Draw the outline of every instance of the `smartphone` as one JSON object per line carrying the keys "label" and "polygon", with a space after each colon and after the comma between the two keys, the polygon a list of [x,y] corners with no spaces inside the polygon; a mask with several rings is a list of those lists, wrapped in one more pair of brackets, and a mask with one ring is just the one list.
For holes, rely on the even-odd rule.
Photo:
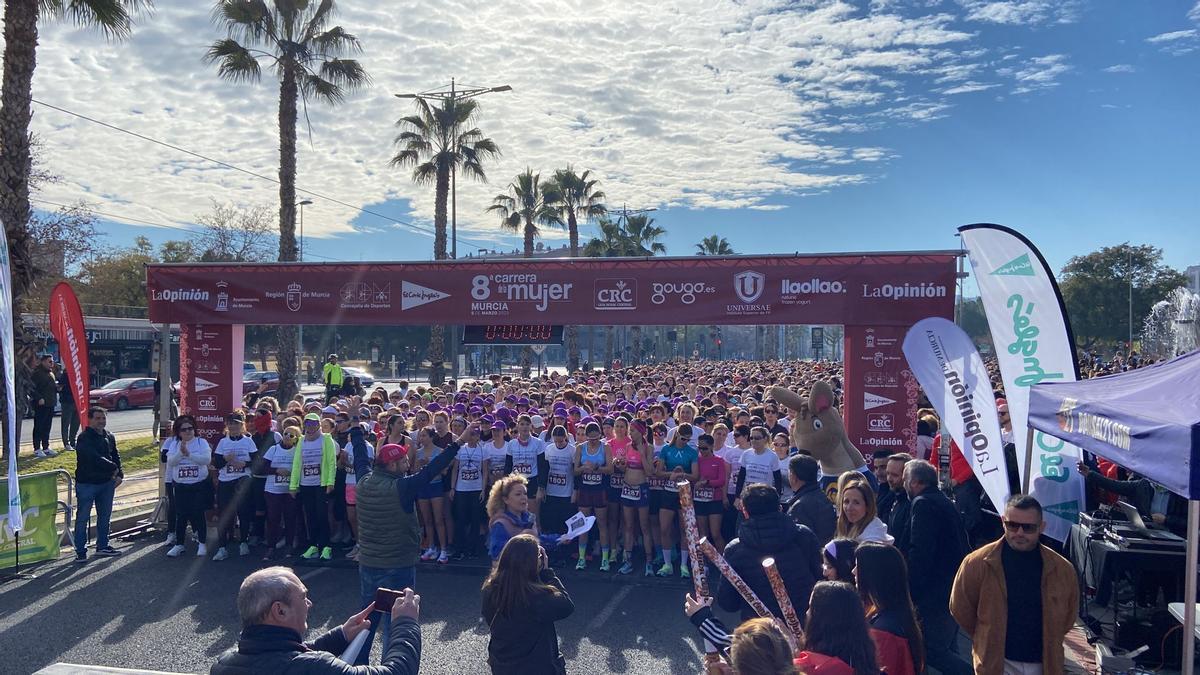
{"label": "smartphone", "polygon": [[377,590],[375,598],[375,610],[390,613],[397,599],[402,598],[404,594],[403,591],[381,588]]}

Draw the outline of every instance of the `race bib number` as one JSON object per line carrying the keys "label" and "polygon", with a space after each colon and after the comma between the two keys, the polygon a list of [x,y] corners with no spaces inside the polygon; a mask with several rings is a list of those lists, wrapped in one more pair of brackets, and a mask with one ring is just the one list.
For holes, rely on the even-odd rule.
{"label": "race bib number", "polygon": [[641,487],[637,486],[623,485],[621,491],[621,497],[626,499],[636,501],[641,499]]}
{"label": "race bib number", "polygon": [[527,476],[531,475],[532,471],[532,465],[527,463],[513,464],[513,472],[516,473]]}
{"label": "race bib number", "polygon": [[704,487],[698,487],[694,488],[694,499],[697,501],[701,501],[710,502],[715,500],[715,490],[710,486],[706,486]]}
{"label": "race bib number", "polygon": [[474,481],[480,479],[480,473],[478,469],[472,468],[468,469],[464,469],[460,471],[460,481]]}
{"label": "race bib number", "polygon": [[233,468],[232,466],[227,464],[225,470],[226,475],[244,475],[246,471],[245,467],[238,469]]}
{"label": "race bib number", "polygon": [[583,473],[581,476],[581,481],[584,486],[598,486],[602,484],[603,479],[603,475],[599,473]]}
{"label": "race bib number", "polygon": [[651,477],[648,481],[650,489],[655,490],[661,490],[665,488],[667,482],[665,479],[658,477]]}
{"label": "race bib number", "polygon": [[274,484],[278,485],[290,484],[290,476],[283,476],[276,474],[274,477]]}
{"label": "race bib number", "polygon": [[177,477],[180,479],[191,479],[198,478],[200,475],[198,466],[192,465],[181,465],[177,467]]}
{"label": "race bib number", "polygon": [[548,480],[549,484],[557,486],[563,486],[567,485],[567,479],[566,475],[554,474],[553,473],[548,476]]}
{"label": "race bib number", "polygon": [[494,478],[501,478],[504,474],[504,470],[502,464],[497,465],[493,464],[490,469],[490,475]]}
{"label": "race bib number", "polygon": [[620,488],[624,486],[624,480],[623,475],[619,474],[614,474],[610,476],[610,488],[615,489]]}
{"label": "race bib number", "polygon": [[307,477],[316,477],[320,476],[320,465],[304,465],[302,471],[302,476]]}

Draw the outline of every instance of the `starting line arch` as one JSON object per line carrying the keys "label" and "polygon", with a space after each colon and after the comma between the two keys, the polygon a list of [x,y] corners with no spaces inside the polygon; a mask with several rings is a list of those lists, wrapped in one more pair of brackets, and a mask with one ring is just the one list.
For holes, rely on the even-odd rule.
{"label": "starting line arch", "polygon": [[245,325],[350,325],[525,324],[632,325],[636,323],[710,325],[844,324],[845,416],[848,435],[862,449],[916,450],[915,405],[919,386],[907,369],[901,346],[905,331],[918,320],[931,316],[953,318],[958,251],[915,251],[907,252],[595,259],[522,259],[360,263],[148,264],[147,287],[151,322],[180,325],[181,408],[195,415],[207,437],[219,433],[224,414],[240,403]]}

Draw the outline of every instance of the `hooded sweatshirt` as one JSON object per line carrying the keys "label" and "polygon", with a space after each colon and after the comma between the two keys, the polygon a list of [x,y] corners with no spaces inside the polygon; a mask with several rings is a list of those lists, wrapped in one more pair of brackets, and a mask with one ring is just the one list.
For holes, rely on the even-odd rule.
{"label": "hooded sweatshirt", "polygon": [[[728,543],[724,554],[727,561],[775,616],[783,618],[761,562],[765,557],[773,557],[797,615],[802,616],[807,610],[809,597],[816,582],[821,579],[821,553],[816,537],[807,527],[795,523],[783,512],[773,512],[752,517],[743,521],[738,528],[738,537]],[[728,612],[740,611],[742,620],[753,618],[757,615],[742,598],[734,586],[722,576],[717,594],[717,604]]]}

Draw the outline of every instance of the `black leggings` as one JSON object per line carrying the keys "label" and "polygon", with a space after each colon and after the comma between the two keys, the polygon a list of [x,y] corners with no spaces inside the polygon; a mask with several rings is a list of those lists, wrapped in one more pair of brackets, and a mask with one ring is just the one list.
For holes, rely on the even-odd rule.
{"label": "black leggings", "polygon": [[299,486],[299,497],[303,511],[309,545],[324,548],[329,546],[329,529],[326,488],[321,486]]}
{"label": "black leggings", "polygon": [[218,524],[219,546],[224,547],[233,539],[234,521],[236,517],[239,529],[238,543],[244,543],[248,540],[254,515],[254,502],[250,493],[252,482],[250,477],[244,476],[234,481],[223,481],[218,483],[217,498],[219,511]]}
{"label": "black leggings", "polygon": [[190,523],[200,543],[206,543],[207,533],[207,526],[204,513],[210,507],[210,486],[206,480],[195,484],[173,483],[176,508],[176,516],[175,529],[177,544],[185,544],[187,527]]}
{"label": "black leggings", "polygon": [[165,482],[165,493],[167,500],[166,521],[167,531],[173,533],[176,531],[177,513],[175,495],[175,484],[172,482]]}
{"label": "black leggings", "polygon": [[454,529],[454,537],[453,541],[457,543],[457,552],[475,554],[480,552],[480,539],[479,530],[482,519],[480,496],[480,491],[468,491],[466,492],[456,492],[452,505],[452,509]]}

